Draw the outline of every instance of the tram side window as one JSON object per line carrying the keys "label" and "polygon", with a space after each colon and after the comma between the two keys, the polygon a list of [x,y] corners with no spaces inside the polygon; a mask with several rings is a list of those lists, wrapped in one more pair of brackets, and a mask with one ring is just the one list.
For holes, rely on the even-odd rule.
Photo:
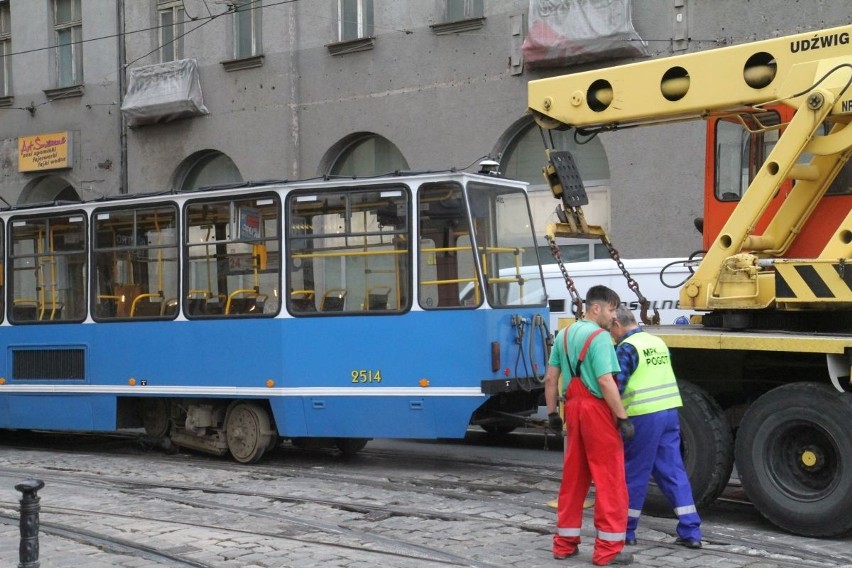
{"label": "tram side window", "polygon": [[155,206],[143,205],[135,208],[99,209],[94,212],[94,233],[93,256],[95,267],[93,278],[92,313],[95,320],[107,320],[119,318],[147,319],[175,317],[178,310],[178,282],[177,209],[175,205]]}
{"label": "tram side window", "polygon": [[351,187],[339,192],[296,193],[288,197],[288,310],[295,315],[332,315],[348,313],[392,313],[406,310],[410,302],[409,198],[407,189],[400,185],[385,188],[365,190]]}
{"label": "tram side window", "polygon": [[272,316],[278,312],[280,283],[280,218],[278,197],[274,193],[239,199],[213,199],[192,201],[186,206],[184,276],[186,294],[183,299],[184,310],[188,317]]}
{"label": "tram side window", "polygon": [[10,261],[11,265],[10,284],[10,319],[11,323],[82,321],[86,315],[86,219],[83,211],[27,218],[13,218],[10,223]]}
{"label": "tram side window", "polygon": [[469,307],[479,306],[482,301],[482,293],[475,264],[466,206],[461,186],[454,183],[435,183],[422,186],[419,193],[419,300],[422,307],[427,309]]}

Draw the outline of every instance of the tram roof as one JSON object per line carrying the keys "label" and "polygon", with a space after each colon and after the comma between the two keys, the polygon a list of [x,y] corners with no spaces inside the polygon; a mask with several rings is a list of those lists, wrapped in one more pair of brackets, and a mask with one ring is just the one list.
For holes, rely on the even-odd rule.
{"label": "tram roof", "polygon": [[499,176],[468,172],[447,170],[448,171],[397,171],[382,175],[358,177],[346,176],[326,176],[297,180],[264,180],[206,186],[189,190],[167,190],[155,192],[111,195],[88,201],[72,201],[62,200],[16,205],[0,208],[0,212],[21,212],[51,207],[74,207],[95,205],[120,201],[140,200],[173,197],[186,197],[217,192],[230,193],[236,190],[280,190],[321,189],[357,186],[368,188],[395,182],[415,184],[444,180],[461,182],[474,181],[517,187],[526,187],[528,183]]}

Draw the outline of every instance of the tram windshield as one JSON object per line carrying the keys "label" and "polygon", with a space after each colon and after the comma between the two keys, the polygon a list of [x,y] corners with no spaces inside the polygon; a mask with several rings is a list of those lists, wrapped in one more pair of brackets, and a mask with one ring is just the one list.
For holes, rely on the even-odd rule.
{"label": "tram windshield", "polygon": [[[543,305],[546,298],[526,193],[516,188],[473,182],[468,185],[468,195],[475,238],[486,285],[486,293],[489,303],[494,306]],[[528,267],[537,267],[533,271]]]}
{"label": "tram windshield", "polygon": [[[479,306],[486,297],[490,305],[497,307],[520,305],[543,305],[545,298],[526,194],[518,188],[471,181],[465,196],[459,184],[443,182],[421,186],[419,199],[420,223],[419,295],[421,306],[427,309]],[[485,294],[477,272],[477,264],[484,274]]]}

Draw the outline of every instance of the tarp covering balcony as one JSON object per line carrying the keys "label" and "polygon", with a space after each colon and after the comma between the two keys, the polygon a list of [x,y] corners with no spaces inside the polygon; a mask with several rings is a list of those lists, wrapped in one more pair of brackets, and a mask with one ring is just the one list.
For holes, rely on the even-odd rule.
{"label": "tarp covering balcony", "polygon": [[208,108],[204,107],[196,59],[184,59],[133,68],[129,72],[127,91],[121,109],[131,126],[167,122],[178,119],[209,114]]}
{"label": "tarp covering balcony", "polygon": [[632,0],[530,0],[528,33],[522,45],[524,64],[532,68],[568,66],[594,61],[648,56],[647,45],[638,35],[632,24]]}

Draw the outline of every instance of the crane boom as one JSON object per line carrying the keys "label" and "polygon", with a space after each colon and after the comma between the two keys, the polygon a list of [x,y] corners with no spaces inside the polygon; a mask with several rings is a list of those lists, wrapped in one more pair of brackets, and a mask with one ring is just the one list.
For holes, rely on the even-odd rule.
{"label": "crane boom", "polygon": [[[531,81],[528,88],[528,106],[541,126],[548,128],[567,126],[578,128],[599,127],[614,127],[683,118],[703,118],[713,113],[734,112],[742,107],[778,101],[797,107],[802,105],[821,79],[838,74],[837,82],[848,85],[852,72],[850,57],[852,50],[852,24],[812,33],[807,33],[631,64]],[[832,114],[852,113],[852,89],[836,100]]]}
{"label": "crane boom", "polygon": [[[759,115],[770,104],[787,106],[795,111],[788,123],[758,128],[779,131],[779,138],[692,277],[685,283],[680,296],[681,307],[707,311],[768,309],[791,310],[852,309],[852,294],[847,283],[844,268],[852,253],[852,231],[848,214],[815,259],[797,259],[796,267],[808,265],[826,275],[842,293],[822,302],[788,297],[785,277],[791,270],[784,257],[832,183],[852,154],[852,24],[812,33],[808,33],[534,81],[529,82],[529,108],[539,125],[546,129],[572,127],[585,134],[634,126],[725,116]],[[577,208],[565,198],[562,163],[552,163],[544,172],[556,196],[563,198],[566,220],[578,217]],[[576,236],[576,231],[565,223],[549,227],[548,233],[555,236]],[[790,188],[777,208],[769,208],[785,186]],[[779,301],[777,288],[784,290]]]}

